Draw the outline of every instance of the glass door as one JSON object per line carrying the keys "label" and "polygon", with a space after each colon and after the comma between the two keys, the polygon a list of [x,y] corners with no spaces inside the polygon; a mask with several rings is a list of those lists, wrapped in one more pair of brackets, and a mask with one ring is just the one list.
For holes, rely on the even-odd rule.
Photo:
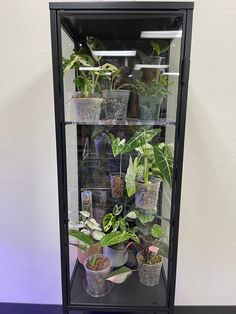
{"label": "glass door", "polygon": [[183,14],[174,12],[138,12],[106,11],[105,13],[74,11],[70,13],[63,13],[61,19],[61,34],[63,79],[66,146],[67,197],[70,293],[70,304],[118,307],[148,307],[166,307],[170,283],[169,270],[171,239],[170,234],[172,214],[174,207],[172,197],[176,123],[178,101],[183,19]]}

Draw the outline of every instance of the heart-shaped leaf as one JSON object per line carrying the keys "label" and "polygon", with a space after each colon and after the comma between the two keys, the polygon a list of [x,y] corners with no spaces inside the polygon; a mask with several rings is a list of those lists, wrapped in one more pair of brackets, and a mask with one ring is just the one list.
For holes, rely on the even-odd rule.
{"label": "heart-shaped leaf", "polygon": [[158,224],[154,224],[151,229],[151,235],[156,238],[160,238],[165,236],[165,232],[163,228],[159,225]]}

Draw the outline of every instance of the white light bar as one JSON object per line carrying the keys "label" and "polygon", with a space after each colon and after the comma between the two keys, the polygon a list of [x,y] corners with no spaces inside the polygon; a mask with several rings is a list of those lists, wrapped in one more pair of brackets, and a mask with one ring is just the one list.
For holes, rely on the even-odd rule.
{"label": "white light bar", "polygon": [[139,70],[143,68],[148,69],[148,68],[151,69],[164,69],[169,68],[169,65],[164,65],[148,64],[136,64],[134,68],[134,70]]}
{"label": "white light bar", "polygon": [[142,31],[141,34],[140,38],[148,38],[153,39],[157,38],[162,39],[179,38],[183,37],[182,36],[182,30],[177,30],[179,31]]}
{"label": "white light bar", "polygon": [[136,56],[136,51],[134,50],[113,50],[107,51],[103,50],[105,51],[100,50],[102,51],[93,51],[93,54],[96,56],[108,56],[121,57]]}
{"label": "white light bar", "polygon": [[162,75],[171,76],[179,76],[179,73],[175,72],[165,72],[163,73],[162,74]]}
{"label": "white light bar", "polygon": [[100,70],[100,67],[79,67],[79,70],[84,71],[94,71],[92,70],[96,71]]}

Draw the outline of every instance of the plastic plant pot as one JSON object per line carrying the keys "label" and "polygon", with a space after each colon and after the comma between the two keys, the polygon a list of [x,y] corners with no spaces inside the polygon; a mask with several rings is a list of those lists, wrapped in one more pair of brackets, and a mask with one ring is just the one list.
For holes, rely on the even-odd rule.
{"label": "plastic plant pot", "polygon": [[109,119],[122,120],[126,119],[127,114],[127,110],[130,92],[131,91],[125,90],[111,90],[113,91],[107,90],[103,90],[102,92],[102,96],[104,99],[102,106],[104,119]]}
{"label": "plastic plant pot", "polygon": [[155,120],[159,119],[160,115],[160,111],[163,99],[163,97],[161,96],[147,96],[139,95],[138,97],[139,103],[140,119],[143,120]]}
{"label": "plastic plant pot", "polygon": [[122,198],[124,194],[125,178],[125,173],[117,173],[113,172],[115,173],[110,173],[110,180],[112,192],[112,197],[115,199],[120,199]]}
{"label": "plastic plant pot", "polygon": [[156,56],[148,56],[142,61],[147,64],[160,65],[163,59],[165,59],[164,57]]}
{"label": "plastic plant pot", "polygon": [[103,134],[100,135],[95,137],[94,140],[94,144],[96,155],[96,157],[105,156],[107,151],[108,145],[108,139],[107,135],[103,133]]}
{"label": "plastic plant pot", "polygon": [[139,252],[137,255],[139,280],[142,284],[146,286],[154,286],[159,284],[161,271],[163,260],[164,259],[160,256],[159,255],[160,260],[161,261],[155,264],[149,264],[143,263],[143,257],[141,253]]}
{"label": "plastic plant pot", "polygon": [[150,213],[156,213],[157,209],[157,204],[159,191],[161,180],[158,178],[154,177],[150,177],[149,180],[148,184],[144,184],[143,182],[136,182],[136,183],[135,204],[137,208],[143,209]]}
{"label": "plastic plant pot", "polygon": [[84,263],[84,267],[86,272],[86,279],[84,283],[84,286],[87,292],[90,296],[97,297],[102,297],[108,294],[110,291],[112,287],[112,283],[109,281],[105,280],[108,275],[109,275],[112,265],[112,263],[110,259],[102,254],[98,254],[97,258],[101,258],[107,261],[107,267],[101,270],[93,270],[89,269],[87,265],[88,259],[91,259],[91,257],[87,258]]}
{"label": "plastic plant pot", "polygon": [[97,121],[100,119],[101,107],[103,100],[102,98],[73,98],[74,105],[76,110],[76,113],[78,121],[85,121],[83,122],[90,121]]}
{"label": "plastic plant pot", "polygon": [[124,244],[120,244],[122,245],[111,246],[113,247],[104,247],[103,252],[105,256],[109,257],[112,263],[112,267],[120,267],[126,264],[128,259],[128,252],[125,253],[125,248]]}

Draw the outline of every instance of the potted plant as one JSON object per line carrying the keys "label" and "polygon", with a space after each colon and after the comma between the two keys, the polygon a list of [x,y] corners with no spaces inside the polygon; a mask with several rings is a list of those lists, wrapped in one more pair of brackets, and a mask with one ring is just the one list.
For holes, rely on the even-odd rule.
{"label": "potted plant", "polygon": [[[130,275],[132,271],[127,267],[123,267],[111,273],[112,263],[108,256],[99,253],[99,249],[106,246],[110,246],[118,244],[126,241],[130,239],[131,231],[122,231],[124,232],[117,231],[104,235],[99,241],[97,251],[95,252],[84,261],[84,266],[86,273],[86,277],[85,288],[88,294],[94,297],[101,297],[106,295],[110,292],[111,288],[111,282],[121,283]],[[80,241],[86,243],[89,247],[94,245],[94,241],[92,237],[83,233],[77,229],[73,229],[69,231],[69,235],[73,236]]]}
{"label": "potted plant", "polygon": [[[128,222],[127,223],[127,218],[131,219],[135,219],[136,217],[135,211],[131,211],[126,215],[124,215],[123,210],[123,205],[115,205],[112,212],[104,215],[102,222],[102,228],[105,233],[113,233],[117,231],[122,232],[130,232],[130,238],[136,242],[140,242],[136,234],[138,228],[131,228]],[[104,247],[103,253],[111,259],[113,267],[118,267],[122,266],[127,263],[128,258],[128,254],[125,250],[125,243],[120,243],[116,245]]]}
{"label": "potted plant", "polygon": [[109,67],[113,67],[110,64],[100,65],[100,61],[101,57],[95,56],[93,52],[94,47],[98,47],[102,46],[101,42],[96,39],[92,37],[87,37],[86,43],[87,47],[82,47],[78,50],[74,50],[69,59],[63,58],[63,70],[65,75],[70,69],[74,69],[76,73],[76,76],[74,80],[75,85],[78,91],[73,94],[73,101],[77,114],[79,121],[96,121],[100,119],[101,107],[103,100],[101,96],[101,90],[100,81],[103,76],[106,75],[107,69]]}
{"label": "potted plant", "polygon": [[134,93],[138,95],[138,98],[140,117],[141,120],[154,120],[159,119],[161,106],[164,98],[168,96],[170,92],[168,88],[168,77],[161,74],[158,79],[154,79],[149,82],[145,82],[138,80],[136,82],[132,87]]}
{"label": "potted plant", "polygon": [[[78,259],[78,261],[82,264],[83,264],[86,258],[95,253],[93,252],[97,252],[98,248],[98,244],[96,242],[100,240],[104,235],[101,226],[97,223],[95,219],[91,218],[91,216],[90,212],[89,212],[85,210],[79,212],[82,217],[82,219],[71,229],[75,230],[79,230],[82,234],[88,235],[94,240],[94,244],[93,245],[89,245],[85,242],[79,239],[77,239],[77,243],[69,243],[72,245],[77,247],[78,249],[77,253]],[[73,232],[69,232],[71,233],[69,234],[73,236]]]}
{"label": "potted plant", "polygon": [[131,242],[127,245],[126,250],[132,245],[138,250],[137,256],[136,256],[138,264],[138,270],[139,278],[140,282],[146,286],[154,286],[159,284],[160,278],[161,270],[163,262],[163,256],[161,256],[159,248],[156,244],[159,239],[165,236],[165,232],[161,226],[157,224],[153,224],[151,231],[151,237],[143,237],[140,243]]}
{"label": "potted plant", "polygon": [[102,96],[104,99],[104,118],[107,119],[123,120],[126,119],[128,102],[129,101],[130,91],[121,88],[127,84],[123,84],[118,86],[120,81],[125,75],[127,71],[127,67],[122,67],[118,69],[115,65],[106,64],[106,72],[104,72],[104,77],[108,84],[108,89],[102,89]]}
{"label": "potted plant", "polygon": [[115,138],[113,134],[109,134],[111,141],[113,155],[116,156],[120,154],[129,153],[133,151],[137,153],[137,155],[134,159],[130,156],[125,178],[126,186],[126,190],[129,197],[133,196],[135,193],[135,201],[136,207],[147,211],[151,214],[157,212],[157,205],[159,189],[161,181],[167,182],[171,186],[172,182],[173,160],[172,152],[169,145],[162,143],[152,145],[150,142],[160,133],[160,129],[155,128],[153,129],[149,127],[141,127],[126,143],[126,139]]}

